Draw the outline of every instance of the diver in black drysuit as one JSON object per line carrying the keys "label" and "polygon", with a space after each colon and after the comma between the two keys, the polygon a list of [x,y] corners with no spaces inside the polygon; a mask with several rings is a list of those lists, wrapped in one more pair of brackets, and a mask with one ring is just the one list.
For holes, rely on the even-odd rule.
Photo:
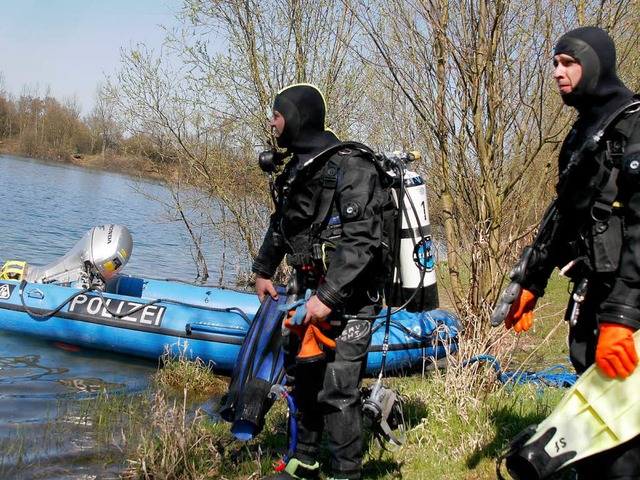
{"label": "diver in black drysuit", "polygon": [[285,256],[294,271],[287,292],[301,299],[309,288],[315,293],[306,303],[305,323],[327,319],[332,326],[327,335],[336,341],[336,349],[326,349],[326,359],[303,363],[295,360],[300,341],[283,327],[286,372],[293,387],[293,395],[299,412],[297,448],[286,470],[269,478],[316,478],[319,473],[318,457],[324,424],[326,419],[332,474],[335,479],[359,479],[364,449],[360,382],[366,366],[366,353],[371,340],[371,320],[359,319],[346,320],[344,314],[374,317],[381,310],[384,276],[382,257],[382,212],[384,197],[379,175],[373,162],[351,149],[343,149],[331,157],[339,167],[334,201],[327,219],[317,218],[323,182],[327,180],[327,158],[311,161],[317,154],[340,142],[333,133],[325,128],[325,101],[318,89],[305,83],[284,88],[274,100],[274,119],[270,122],[280,148],[286,148],[292,156],[276,180],[276,207],[262,245],[251,267],[256,276],[256,290],[262,299],[266,294],[277,296],[270,279]]}
{"label": "diver in black drysuit", "polygon": [[[544,251],[538,253],[522,284],[523,290],[511,309],[505,323],[518,331],[529,328],[533,321],[532,315],[527,326],[517,325],[522,318],[532,314],[536,299],[544,294],[548,279],[554,267],[560,268],[571,278],[574,288],[565,316],[570,325],[569,341],[571,361],[579,375],[595,362],[609,376],[626,377],[636,367],[637,357],[631,336],[640,325],[640,115],[636,109],[626,113],[611,125],[595,151],[587,151],[577,170],[569,167],[573,153],[582,147],[607,117],[632,101],[634,95],[617,76],[615,44],[607,33],[597,27],[583,27],[568,32],[559,39],[553,52],[556,64],[565,54],[577,61],[582,68],[582,76],[571,92],[561,94],[565,104],[575,108],[579,115],[563,144],[559,158],[559,180],[557,189],[560,201],[556,235]],[[640,479],[640,436],[622,445],[575,463],[579,479]],[[577,306],[573,293],[579,298],[586,292],[585,300]],[[556,79],[560,87],[565,80],[559,77],[556,69]],[[524,303],[514,317],[518,302]]]}

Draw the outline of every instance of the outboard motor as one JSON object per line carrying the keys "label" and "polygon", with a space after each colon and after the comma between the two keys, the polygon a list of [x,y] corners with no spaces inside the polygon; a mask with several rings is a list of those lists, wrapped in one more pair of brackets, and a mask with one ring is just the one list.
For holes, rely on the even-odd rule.
{"label": "outboard motor", "polygon": [[64,284],[78,283],[89,285],[94,285],[95,281],[104,282],[121,271],[128,261],[132,253],[133,243],[130,231],[124,226],[112,224],[94,227],[85,234],[75,247],[60,259],[42,267],[29,267],[24,278],[27,282],[46,283],[58,282]]}

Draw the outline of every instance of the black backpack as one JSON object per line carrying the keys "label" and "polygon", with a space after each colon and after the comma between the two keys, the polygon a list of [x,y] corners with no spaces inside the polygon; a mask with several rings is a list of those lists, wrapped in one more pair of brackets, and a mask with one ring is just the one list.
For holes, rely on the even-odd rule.
{"label": "black backpack", "polygon": [[[406,240],[413,234],[413,261],[404,262],[416,269],[423,270],[419,285],[423,285],[425,270],[433,270],[435,261],[432,254],[428,249],[428,259],[424,259],[424,238],[431,245],[430,229],[412,228],[403,229],[401,207],[406,208],[406,204],[403,199],[405,180],[404,170],[406,166],[397,155],[393,157],[375,152],[366,145],[356,142],[343,142],[330,147],[306,162],[306,164],[325,162],[322,190],[317,198],[315,220],[312,226],[312,232],[322,232],[327,227],[335,200],[335,192],[338,185],[340,168],[344,162],[357,155],[371,160],[380,174],[382,191],[385,198],[382,214],[383,228],[382,251],[384,270],[386,301],[389,306],[405,308],[410,311],[423,311],[438,308],[438,298],[435,280],[424,288],[408,288],[403,282],[400,257],[400,247],[402,239]],[[412,204],[411,213],[404,212],[404,216],[416,214],[416,208]],[[422,185],[422,179],[415,173],[413,183],[417,179]],[[422,206],[426,211],[426,204]]]}

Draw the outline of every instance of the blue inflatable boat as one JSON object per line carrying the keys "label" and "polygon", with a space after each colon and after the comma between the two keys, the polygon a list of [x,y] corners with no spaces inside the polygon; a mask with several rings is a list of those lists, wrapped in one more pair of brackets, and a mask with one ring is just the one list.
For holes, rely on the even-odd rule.
{"label": "blue inflatable boat", "polygon": [[[166,353],[200,359],[219,371],[228,372],[232,370],[250,326],[261,304],[256,294],[173,281],[129,276],[120,273],[132,252],[132,241],[127,228],[116,225],[94,227],[64,258],[44,267],[28,267],[25,262],[8,261],[0,271],[0,330],[38,337],[49,341],[157,360]],[[453,313],[441,310],[416,313],[399,311],[391,316],[386,370],[408,370],[421,366],[425,360],[444,357],[456,351],[460,320]],[[376,372],[380,370],[385,332],[385,317],[375,320],[373,338],[368,357],[367,372]]]}
{"label": "blue inflatable boat", "polygon": [[[52,341],[157,360],[165,351],[193,358],[198,357],[218,370],[225,371],[231,370],[250,325],[260,305],[256,294],[169,281],[117,275],[108,282],[104,292],[79,289],[53,284],[41,284],[22,281],[0,280],[0,330],[34,336]],[[420,366],[425,359],[442,358],[456,350],[459,321],[453,313],[441,310],[419,313],[398,312],[391,316],[389,343],[386,365],[387,369],[410,369]],[[374,372],[380,370],[385,326],[385,318],[375,320],[373,337],[368,358],[367,371]]]}

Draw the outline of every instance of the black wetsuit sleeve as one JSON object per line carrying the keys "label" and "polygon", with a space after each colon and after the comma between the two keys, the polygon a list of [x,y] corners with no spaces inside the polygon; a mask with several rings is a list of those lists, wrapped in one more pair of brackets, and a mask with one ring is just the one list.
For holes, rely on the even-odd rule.
{"label": "black wetsuit sleeve", "polygon": [[532,292],[537,297],[543,297],[544,295],[548,281],[553,270],[555,268],[551,262],[544,261],[537,265],[535,269],[532,269],[530,273],[526,275],[522,285],[522,287]]}
{"label": "black wetsuit sleeve", "polygon": [[538,297],[542,297],[546,289],[550,276],[555,268],[561,268],[571,261],[576,259],[577,253],[570,246],[574,241],[575,231],[574,227],[567,227],[568,222],[560,216],[556,221],[553,227],[553,233],[551,237],[540,245],[535,248],[524,275],[522,286],[533,293]]}
{"label": "black wetsuit sleeve", "polygon": [[277,224],[280,220],[280,215],[275,213],[271,215],[270,224],[258,253],[252,264],[252,272],[264,278],[271,278],[285,256],[285,248],[275,240],[276,237],[274,233],[277,231]]}
{"label": "black wetsuit sleeve", "polygon": [[342,235],[324,279],[316,293],[322,302],[334,309],[340,308],[354,289],[365,288],[371,282],[367,281],[368,269],[375,268],[375,263],[380,257],[383,223],[382,225],[383,190],[380,184],[381,179],[375,165],[369,160],[356,155],[343,163],[336,192],[336,207],[339,212],[342,225]]}

